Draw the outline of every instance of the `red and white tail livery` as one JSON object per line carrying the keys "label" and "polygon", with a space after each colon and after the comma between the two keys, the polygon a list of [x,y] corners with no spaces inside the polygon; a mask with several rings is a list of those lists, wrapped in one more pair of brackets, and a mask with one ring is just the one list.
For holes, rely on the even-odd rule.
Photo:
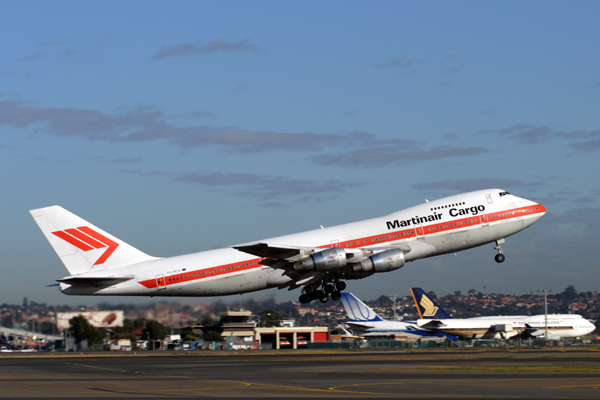
{"label": "red and white tail livery", "polygon": [[29,211],[69,272],[73,275],[116,268],[157,259],[136,249],[59,206],[53,206]]}

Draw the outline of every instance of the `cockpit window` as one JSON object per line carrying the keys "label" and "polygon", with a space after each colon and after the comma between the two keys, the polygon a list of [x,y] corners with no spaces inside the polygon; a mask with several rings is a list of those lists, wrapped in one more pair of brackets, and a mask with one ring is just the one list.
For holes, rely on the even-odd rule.
{"label": "cockpit window", "polygon": [[507,195],[511,194],[510,193],[506,191],[502,192],[500,192],[499,195],[501,197]]}

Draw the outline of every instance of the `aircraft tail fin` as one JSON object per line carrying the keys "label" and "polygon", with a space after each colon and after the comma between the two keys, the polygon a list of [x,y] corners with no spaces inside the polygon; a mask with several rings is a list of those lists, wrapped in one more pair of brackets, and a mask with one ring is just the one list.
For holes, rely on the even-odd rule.
{"label": "aircraft tail fin", "polygon": [[451,319],[452,317],[448,314],[428,295],[420,288],[410,288],[416,306],[421,319]]}
{"label": "aircraft tail fin", "polygon": [[377,315],[378,314],[365,304],[351,293],[344,292],[340,294],[342,295],[341,300],[348,316],[351,320],[356,321],[383,321],[383,319]]}
{"label": "aircraft tail fin", "polygon": [[53,206],[29,211],[71,275],[80,274],[86,272],[110,269],[156,259],[127,244],[59,206]]}

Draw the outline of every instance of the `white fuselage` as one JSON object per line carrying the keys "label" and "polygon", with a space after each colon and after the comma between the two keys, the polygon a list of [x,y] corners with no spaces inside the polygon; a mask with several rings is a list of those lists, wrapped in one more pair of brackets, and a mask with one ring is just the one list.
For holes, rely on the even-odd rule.
{"label": "white fuselage", "polygon": [[[463,319],[420,319],[416,321],[417,326],[431,330],[464,338],[483,339],[507,339],[526,331],[533,336],[540,336],[545,332],[546,322],[545,315],[534,315],[532,316],[508,316],[482,317]],[[579,315],[563,314],[559,315],[549,314],[547,321],[547,329],[550,334],[562,338],[579,337],[590,333],[595,329],[594,325]]]}
{"label": "white fuselage", "polygon": [[[405,255],[406,262],[433,256],[460,251],[496,241],[514,234],[530,226],[545,214],[545,208],[537,203],[505,193],[498,189],[491,189],[452,196],[419,205],[378,218],[321,229],[267,239],[259,241],[273,246],[340,247],[348,249],[376,249],[384,247],[406,245],[411,249]],[[93,277],[104,276],[109,277],[134,276],[134,279],[107,287],[80,286],[61,283],[60,288],[63,293],[77,295],[187,296],[213,296],[245,293],[275,287],[288,287],[294,280],[287,271],[258,264],[263,259],[231,248],[222,248],[192,254],[151,260],[127,266],[93,272]],[[330,272],[342,279],[360,279],[373,273],[354,273],[334,270]]]}

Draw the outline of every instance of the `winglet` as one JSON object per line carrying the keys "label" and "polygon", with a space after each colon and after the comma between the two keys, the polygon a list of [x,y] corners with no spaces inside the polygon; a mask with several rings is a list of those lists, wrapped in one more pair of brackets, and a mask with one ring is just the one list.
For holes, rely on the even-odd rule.
{"label": "winglet", "polygon": [[351,320],[356,321],[383,321],[383,319],[377,315],[378,314],[365,304],[351,293],[344,292],[340,294],[342,295],[341,300],[348,316]]}
{"label": "winglet", "polygon": [[432,299],[420,288],[410,288],[415,304],[419,313],[420,319],[451,319],[452,317],[448,314]]}

